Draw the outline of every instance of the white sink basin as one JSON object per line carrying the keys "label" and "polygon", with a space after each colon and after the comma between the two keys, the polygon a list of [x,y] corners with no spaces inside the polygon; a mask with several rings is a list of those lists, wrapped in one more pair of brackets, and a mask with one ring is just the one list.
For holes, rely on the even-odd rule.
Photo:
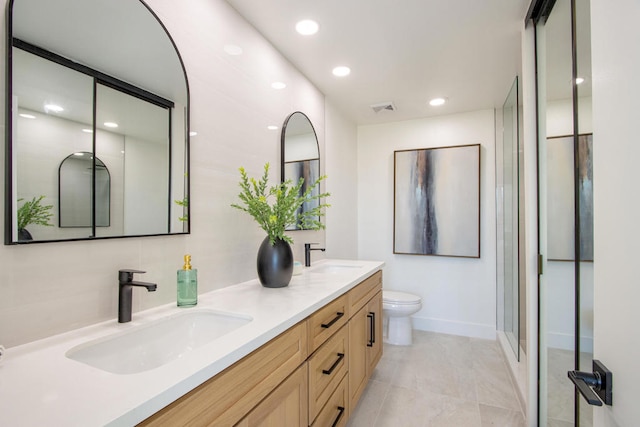
{"label": "white sink basin", "polygon": [[209,310],[194,310],[167,317],[155,322],[79,345],[67,351],[66,357],[102,370],[116,374],[133,374],[156,368],[181,357],[185,354],[214,340],[252,321],[251,317],[238,314],[231,314]]}
{"label": "white sink basin", "polygon": [[344,264],[323,264],[318,266],[311,269],[310,271],[315,273],[324,274],[335,274],[346,273],[362,267],[360,265]]}

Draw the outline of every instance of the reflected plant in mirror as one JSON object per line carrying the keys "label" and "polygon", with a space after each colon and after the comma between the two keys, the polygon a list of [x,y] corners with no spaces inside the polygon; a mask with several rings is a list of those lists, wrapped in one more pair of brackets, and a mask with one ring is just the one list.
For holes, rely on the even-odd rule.
{"label": "reflected plant in mirror", "polygon": [[185,69],[175,44],[158,18],[142,0],[14,0],[9,3],[9,48],[7,56],[9,86],[7,93],[7,138],[5,210],[5,244],[28,243],[18,236],[18,200],[44,194],[51,205],[51,227],[40,229],[32,241],[39,242],[189,233],[188,204],[175,204],[174,200],[187,201],[189,194],[189,93]]}
{"label": "reflected plant in mirror", "polygon": [[[307,191],[310,187],[320,176],[320,162],[317,135],[309,118],[303,112],[294,112],[284,121],[281,140],[281,156],[282,160],[281,171],[281,182],[289,180],[297,183],[301,178],[304,182],[300,189],[300,195]],[[319,206],[319,198],[314,198],[302,204],[297,210],[296,214],[298,219],[286,227],[288,231],[306,229],[302,219],[308,217],[307,213],[312,211]],[[310,193],[316,197],[319,193],[319,188],[313,188]]]}
{"label": "reflected plant in mirror", "polygon": [[[278,240],[283,240],[289,243],[293,243],[293,239],[285,234],[287,227],[296,222],[305,229],[312,230],[324,229],[324,225],[320,220],[324,209],[330,206],[329,204],[321,203],[319,199],[329,197],[330,193],[320,193],[319,186],[326,176],[321,176],[311,184],[307,184],[307,189],[303,191],[304,179],[300,178],[296,184],[289,180],[268,187],[269,163],[265,163],[264,172],[260,179],[250,178],[244,168],[239,168],[241,176],[240,185],[241,191],[238,197],[242,204],[235,203],[230,206],[250,214],[258,224],[266,233],[272,245]],[[306,203],[316,202],[314,208],[299,214],[299,208]]]}
{"label": "reflected plant in mirror", "polygon": [[[51,211],[54,205],[43,205],[42,201],[45,197],[43,194],[38,197],[33,197],[32,200],[24,202],[18,209],[17,215],[18,223],[18,239],[27,241],[34,239],[26,227],[30,225],[37,225],[49,227],[53,226],[50,221],[53,214]],[[20,202],[25,199],[21,198],[17,200]]]}

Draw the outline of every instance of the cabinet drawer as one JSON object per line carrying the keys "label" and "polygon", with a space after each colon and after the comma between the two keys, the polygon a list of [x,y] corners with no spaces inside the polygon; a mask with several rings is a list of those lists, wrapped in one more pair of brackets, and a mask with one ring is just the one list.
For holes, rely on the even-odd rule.
{"label": "cabinet drawer", "polygon": [[347,300],[347,295],[345,294],[325,306],[314,313],[308,318],[309,326],[309,355],[317,349],[332,335],[348,322],[349,316]]}
{"label": "cabinet drawer", "polygon": [[349,310],[352,315],[356,313],[370,301],[382,288],[382,271],[378,271],[374,274],[349,291],[348,295],[349,303]]}
{"label": "cabinet drawer", "polygon": [[285,379],[306,360],[308,348],[306,322],[302,322],[283,333],[255,351],[141,423],[144,426],[157,426],[178,425],[201,426],[211,425],[230,426],[236,424]]}
{"label": "cabinet drawer", "polygon": [[234,427],[254,427],[261,426],[298,427],[308,425],[308,412],[307,408],[308,402],[307,366],[306,363],[299,368],[241,421]]}
{"label": "cabinet drawer", "polygon": [[309,420],[313,421],[337,388],[341,381],[344,377],[348,370],[348,327],[343,327],[332,337],[317,350],[309,359]]}
{"label": "cabinet drawer", "polygon": [[349,400],[348,393],[348,375],[345,375],[335,391],[319,414],[314,422],[313,421],[312,427],[324,427],[328,426],[341,427],[345,427],[349,418],[350,410],[348,404]]}

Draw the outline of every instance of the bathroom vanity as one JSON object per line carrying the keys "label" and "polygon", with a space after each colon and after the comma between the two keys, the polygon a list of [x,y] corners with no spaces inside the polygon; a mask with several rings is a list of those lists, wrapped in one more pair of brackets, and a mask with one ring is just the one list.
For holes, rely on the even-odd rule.
{"label": "bathroom vanity", "polygon": [[[288,287],[277,289],[264,288],[255,280],[202,294],[197,308],[181,309],[172,304],[133,314],[133,321],[121,325],[114,320],[10,349],[0,367],[0,411],[8,424],[31,425],[187,425],[234,425],[249,426],[269,420],[277,425],[345,425],[382,353],[382,262],[326,260],[315,264],[293,279]],[[164,334],[168,319],[180,319],[187,315],[200,323],[210,312],[243,320],[233,330],[196,346],[174,358],[156,359],[152,368],[146,361],[124,372],[117,362],[98,360],[91,355],[73,360],[77,352],[97,349],[106,358],[114,343],[134,336],[138,342],[157,326]],[[142,353],[165,352],[161,349],[144,348]]]}

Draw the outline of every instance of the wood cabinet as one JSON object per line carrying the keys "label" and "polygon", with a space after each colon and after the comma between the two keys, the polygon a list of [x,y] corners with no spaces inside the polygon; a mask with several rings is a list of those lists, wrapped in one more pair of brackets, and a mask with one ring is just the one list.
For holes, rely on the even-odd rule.
{"label": "wood cabinet", "polygon": [[306,360],[308,347],[307,340],[308,336],[306,320],[288,330],[217,375],[144,421],[139,425],[146,426],[169,426],[178,425],[201,426],[231,426],[236,424],[255,407]]}
{"label": "wood cabinet", "polygon": [[[351,309],[358,309],[349,321],[349,374],[350,408],[354,409],[364,390],[371,375],[382,355],[382,311],[381,274],[376,274],[355,289],[349,295],[352,302]],[[362,285],[368,285],[366,288],[358,289]]]}
{"label": "wood cabinet", "polygon": [[346,426],[350,413],[349,408],[348,375],[345,375],[342,380],[338,385],[336,389],[329,399],[324,407],[313,422],[311,427],[325,427],[329,426],[336,427],[342,427]]}
{"label": "wood cabinet", "polygon": [[333,394],[342,380],[348,372],[349,350],[349,341],[348,328],[344,326],[340,330],[317,350],[309,359],[309,421],[313,422],[319,413]]}
{"label": "wood cabinet", "polygon": [[308,384],[307,363],[304,363],[288,378],[281,384],[264,400],[247,415],[241,422],[236,425],[239,427],[266,427],[270,426],[287,427],[308,426],[308,413],[307,409],[308,395]]}
{"label": "wood cabinet", "polygon": [[239,426],[243,427],[266,426],[290,427],[297,426],[346,426],[351,410],[357,402],[382,354],[382,273],[378,271],[346,293],[332,301],[295,326],[291,328],[144,421],[140,426]]}
{"label": "wood cabinet", "polygon": [[349,316],[349,310],[347,294],[344,294],[323,307],[308,317],[309,341],[309,354],[311,354],[323,344],[326,340],[347,323]]}

